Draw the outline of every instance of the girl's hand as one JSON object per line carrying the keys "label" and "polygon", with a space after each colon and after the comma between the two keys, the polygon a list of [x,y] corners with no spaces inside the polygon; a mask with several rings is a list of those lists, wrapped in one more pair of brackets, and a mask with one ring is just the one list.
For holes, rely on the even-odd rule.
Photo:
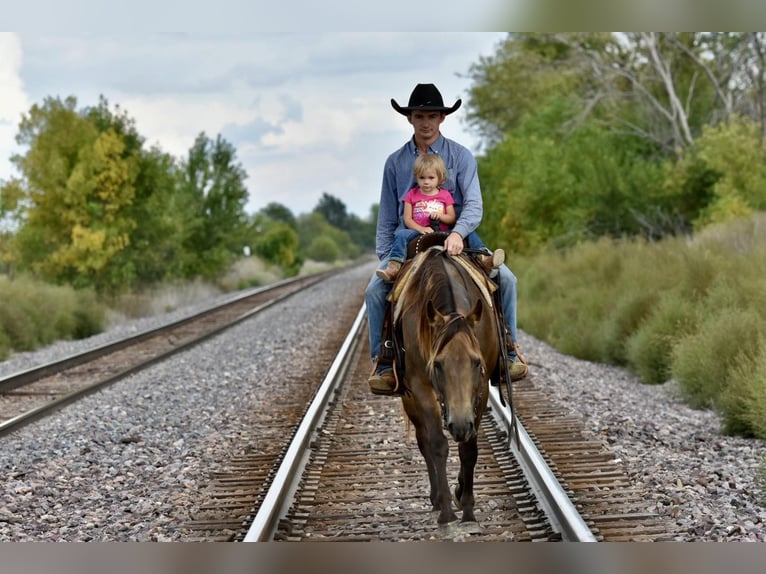
{"label": "girl's hand", "polygon": [[441,221],[441,214],[436,212],[433,212],[429,214],[429,216],[431,220]]}

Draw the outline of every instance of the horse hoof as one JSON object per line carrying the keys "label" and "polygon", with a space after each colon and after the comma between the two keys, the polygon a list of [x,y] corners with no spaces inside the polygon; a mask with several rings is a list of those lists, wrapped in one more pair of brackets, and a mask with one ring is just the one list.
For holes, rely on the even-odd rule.
{"label": "horse hoof", "polygon": [[467,534],[476,534],[481,532],[482,528],[478,522],[473,521],[471,522],[460,522],[460,530]]}
{"label": "horse hoof", "polygon": [[460,523],[456,520],[451,522],[443,523],[438,524],[438,529],[439,537],[443,540],[452,540],[461,535],[461,530]]}

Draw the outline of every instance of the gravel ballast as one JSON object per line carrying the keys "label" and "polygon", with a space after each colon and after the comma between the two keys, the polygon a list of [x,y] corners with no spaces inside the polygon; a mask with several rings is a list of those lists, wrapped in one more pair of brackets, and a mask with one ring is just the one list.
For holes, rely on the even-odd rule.
{"label": "gravel ballast", "polygon": [[[212,468],[228,457],[237,437],[247,433],[241,416],[258,396],[248,385],[278,384],[279,373],[309,358],[318,333],[304,325],[309,316],[315,325],[332,325],[351,292],[362,292],[374,268],[372,264],[350,269],[311,289],[309,294],[295,296],[187,352],[179,354],[14,433],[0,439],[0,468],[5,479],[0,487],[0,541],[180,541],[179,526],[193,511]],[[642,385],[624,369],[573,359],[521,331],[519,344],[529,363],[534,386],[547,391],[581,418],[585,435],[599,439],[623,460],[634,484],[648,488],[651,505],[661,514],[672,517],[679,529],[678,540],[713,541],[766,541],[766,512],[759,504],[758,468],[763,464],[763,442],[720,435],[720,422],[714,413],[690,409],[680,400],[674,382],[653,386]],[[122,324],[87,340],[60,343],[35,352],[15,355],[0,365],[0,377],[34,366],[191,313],[193,306],[172,314]]]}

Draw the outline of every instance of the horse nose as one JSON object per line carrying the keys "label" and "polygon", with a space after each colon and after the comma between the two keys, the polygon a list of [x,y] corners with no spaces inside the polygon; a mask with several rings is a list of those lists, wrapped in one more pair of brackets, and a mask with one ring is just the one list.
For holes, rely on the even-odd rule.
{"label": "horse nose", "polygon": [[471,438],[475,431],[473,421],[459,421],[461,422],[450,421],[447,426],[448,431],[455,441],[459,442],[463,442]]}

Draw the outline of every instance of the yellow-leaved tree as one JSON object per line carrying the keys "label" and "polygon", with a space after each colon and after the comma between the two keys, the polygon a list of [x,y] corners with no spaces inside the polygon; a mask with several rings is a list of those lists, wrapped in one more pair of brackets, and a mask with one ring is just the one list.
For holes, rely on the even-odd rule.
{"label": "yellow-leaved tree", "polygon": [[23,176],[10,182],[17,199],[12,217],[20,224],[14,239],[20,269],[29,269],[45,280],[77,286],[109,287],[115,272],[109,267],[115,256],[128,245],[130,233],[136,224],[130,215],[130,207],[134,199],[134,183],[137,172],[137,158],[132,154],[126,154],[122,136],[113,130],[100,131],[95,124],[77,111],[74,96],[63,100],[49,97],[40,105],[35,105],[22,117],[17,138],[18,143],[27,147],[26,153],[11,158]]}

